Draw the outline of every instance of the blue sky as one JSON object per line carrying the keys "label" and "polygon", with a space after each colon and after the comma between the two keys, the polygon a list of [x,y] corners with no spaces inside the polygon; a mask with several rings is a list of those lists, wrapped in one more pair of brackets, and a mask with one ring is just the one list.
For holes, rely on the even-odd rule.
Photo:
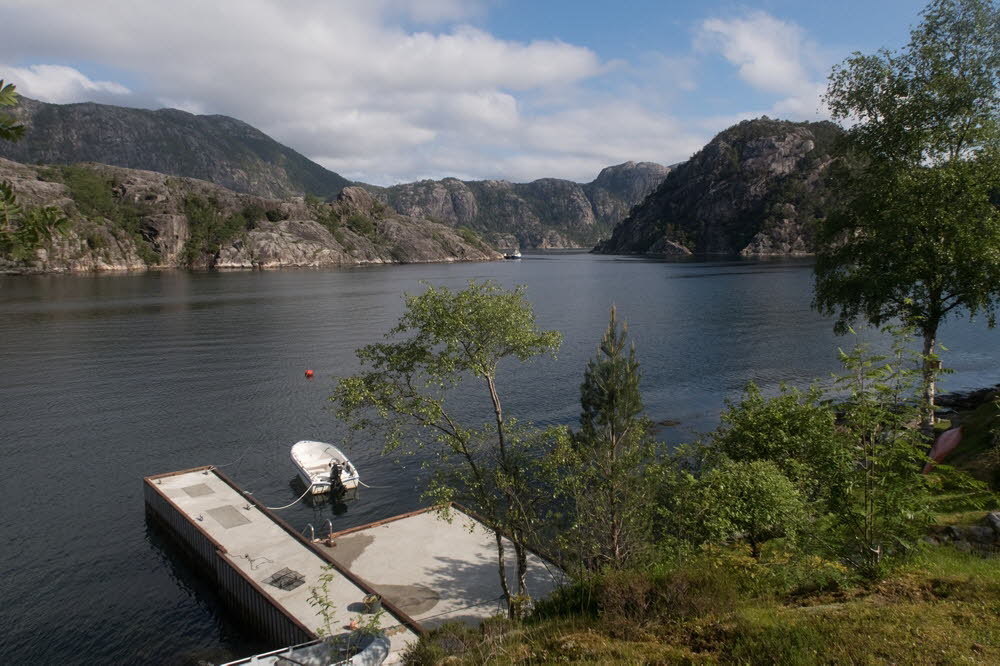
{"label": "blue sky", "polygon": [[589,182],[602,167],[628,160],[674,163],[687,158],[716,133],[740,119],[763,115],[799,120],[824,119],[820,96],[831,66],[854,52],[903,46],[925,3],[901,0],[829,3],[780,1],[687,3],[644,0],[616,3],[503,0],[281,0],[147,1],[0,0],[0,21],[7,34],[0,44],[0,76],[14,82],[23,94],[55,103],[90,101],[153,108],[172,106],[198,113],[219,113],[238,117],[348,178],[382,184],[448,176],[524,181],[548,176]]}

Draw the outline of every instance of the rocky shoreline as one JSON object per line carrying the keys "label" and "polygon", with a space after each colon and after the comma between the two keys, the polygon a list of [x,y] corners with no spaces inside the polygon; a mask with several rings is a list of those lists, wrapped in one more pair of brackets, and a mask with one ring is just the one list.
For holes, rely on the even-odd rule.
{"label": "rocky shoreline", "polygon": [[395,213],[362,188],[347,186],[333,202],[302,198],[273,199],[238,193],[205,181],[98,164],[66,166],[33,166],[0,159],[0,180],[11,182],[21,208],[56,207],[71,221],[68,230],[29,250],[29,259],[0,258],[0,273],[66,273],[143,270],[168,268],[209,269],[265,269],[291,267],[325,267],[346,265],[500,260],[503,256],[471,231]]}

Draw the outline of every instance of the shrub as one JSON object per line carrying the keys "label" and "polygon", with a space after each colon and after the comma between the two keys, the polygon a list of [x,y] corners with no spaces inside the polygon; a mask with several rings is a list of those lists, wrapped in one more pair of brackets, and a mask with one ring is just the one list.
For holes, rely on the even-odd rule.
{"label": "shrub", "polygon": [[184,262],[190,265],[203,255],[215,255],[226,242],[230,241],[251,225],[240,212],[224,216],[216,201],[192,195],[185,199],[184,210],[189,222],[190,235],[183,254]]}
{"label": "shrub", "polygon": [[369,238],[374,236],[376,232],[376,228],[374,222],[369,218],[360,213],[353,213],[347,219],[346,224],[349,229],[355,233]]}

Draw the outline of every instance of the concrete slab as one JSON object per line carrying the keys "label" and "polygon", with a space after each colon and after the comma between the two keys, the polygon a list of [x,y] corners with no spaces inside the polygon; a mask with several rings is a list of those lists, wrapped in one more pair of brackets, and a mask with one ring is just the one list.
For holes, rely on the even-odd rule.
{"label": "concrete slab", "polygon": [[[454,507],[449,510],[451,520],[444,520],[439,510],[431,509],[344,531],[335,535],[335,546],[327,549],[330,555],[428,630],[448,621],[462,621],[475,624],[504,610],[495,537],[478,519]],[[529,554],[527,583],[532,598],[545,598],[566,579],[561,570],[534,554]],[[515,564],[512,544],[504,538],[508,585],[516,591]]]}
{"label": "concrete slab", "polygon": [[[345,631],[351,620],[359,615],[358,608],[367,592],[343,575],[329,569],[327,561],[289,533],[212,470],[197,470],[180,474],[152,478],[152,482],[184,515],[224,548],[228,560],[255,582],[265,594],[290,615],[317,634],[323,629],[335,634]],[[417,633],[402,624],[390,614],[384,614],[382,624],[390,638],[392,652],[397,653],[417,638]],[[320,578],[329,574],[328,597],[336,607],[328,629],[318,608],[310,604],[310,597],[322,584]],[[288,568],[303,578],[302,584],[286,589],[266,583],[275,573]]]}
{"label": "concrete slab", "polygon": [[[259,594],[268,597],[279,610],[312,633],[343,633],[364,608],[363,600],[369,589],[381,594],[390,612],[383,614],[381,624],[390,641],[388,663],[396,662],[405,646],[417,640],[420,632],[452,620],[475,624],[504,610],[498,571],[495,535],[476,517],[454,504],[445,512],[431,508],[336,533],[333,546],[308,541],[265,507],[246,495],[220,471],[209,467],[146,478],[154,496],[166,497],[183,518],[209,538],[224,559],[252,581]],[[527,583],[532,598],[544,598],[566,580],[563,572],[537,555],[529,553]],[[333,610],[329,624],[309,599],[322,587],[324,578]],[[514,550],[510,541],[503,539],[508,585],[516,591]],[[280,659],[274,652],[267,658]]]}

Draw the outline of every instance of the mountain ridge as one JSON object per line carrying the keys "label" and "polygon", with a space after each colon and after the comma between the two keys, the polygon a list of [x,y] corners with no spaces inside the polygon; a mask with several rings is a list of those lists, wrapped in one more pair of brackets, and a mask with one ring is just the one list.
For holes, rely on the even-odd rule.
{"label": "mountain ridge", "polygon": [[385,187],[365,186],[400,213],[438,220],[453,226],[465,226],[483,234],[500,247],[534,248],[591,247],[664,179],[670,169],[654,162],[628,162],[603,168],[593,181],[586,183],[554,178],[542,178],[526,183],[515,183],[504,180],[484,180],[464,181],[454,178],[420,181]]}
{"label": "mountain ridge", "polygon": [[21,142],[0,144],[0,157],[23,163],[68,164],[92,162],[205,180],[238,192],[280,199],[307,193],[329,199],[351,184],[364,187],[403,215],[440,221],[456,228],[467,227],[484,234],[500,246],[545,247],[590,247],[603,236],[667,175],[669,168],[650,162],[629,162],[604,168],[590,184],[547,177],[523,184],[497,180],[463,181],[452,178],[401,184],[385,187],[354,183],[312,161],[241,120],[226,115],[198,115],[172,108],[150,110],[94,103],[52,104],[21,97],[12,114],[28,128]]}
{"label": "mountain ridge", "polygon": [[275,198],[282,198],[309,193],[323,197],[334,197],[352,181],[319,165],[241,120],[220,114],[199,115],[172,108],[152,110],[86,102],[71,104],[50,104],[21,96],[9,113],[26,126],[25,136],[16,143],[0,142],[0,157],[23,163],[66,164],[94,162],[210,181],[237,192]]}
{"label": "mountain ridge", "polygon": [[610,238],[598,244],[593,251],[606,254],[643,254],[667,256],[702,254],[761,256],[810,254],[813,250],[813,230],[817,221],[824,217],[829,202],[823,175],[831,162],[834,143],[843,131],[831,122],[793,122],[763,118],[744,121],[722,131],[688,161],[677,166],[651,194],[615,227]]}

